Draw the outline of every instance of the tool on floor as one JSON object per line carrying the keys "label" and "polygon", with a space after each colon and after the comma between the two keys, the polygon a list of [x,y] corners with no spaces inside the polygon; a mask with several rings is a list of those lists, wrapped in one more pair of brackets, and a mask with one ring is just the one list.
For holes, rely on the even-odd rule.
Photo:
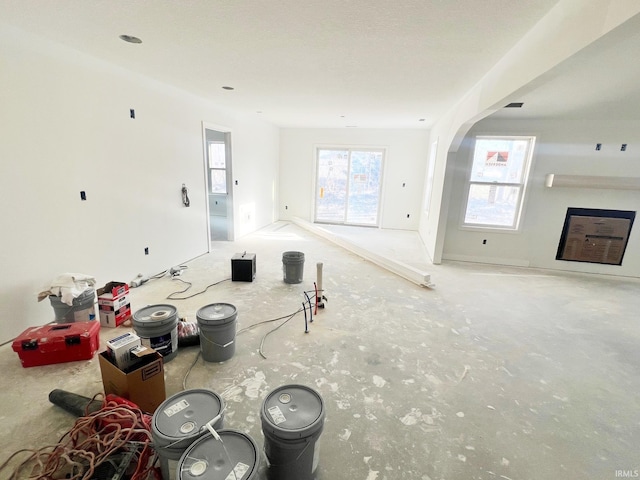
{"label": "tool on floor", "polygon": [[55,405],[78,417],[92,413],[101,409],[103,402],[98,400],[92,399],[84,396],[59,389],[54,389],[49,394],[49,401]]}

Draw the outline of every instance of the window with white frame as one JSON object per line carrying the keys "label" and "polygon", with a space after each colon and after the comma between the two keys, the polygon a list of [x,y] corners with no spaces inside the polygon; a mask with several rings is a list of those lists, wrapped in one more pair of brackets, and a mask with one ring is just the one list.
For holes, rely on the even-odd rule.
{"label": "window with white frame", "polygon": [[467,198],[463,222],[464,227],[490,228],[508,230],[518,230],[535,140],[534,136],[476,136],[473,154],[473,161],[468,183]]}
{"label": "window with white frame", "polygon": [[223,194],[227,194],[226,149],[225,142],[221,141],[212,141],[208,143],[209,181],[210,193]]}

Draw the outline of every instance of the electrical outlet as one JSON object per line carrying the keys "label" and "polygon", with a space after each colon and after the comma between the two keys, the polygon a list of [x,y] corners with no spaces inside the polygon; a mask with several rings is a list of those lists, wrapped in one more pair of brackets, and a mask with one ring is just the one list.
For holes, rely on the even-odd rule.
{"label": "electrical outlet", "polygon": [[86,192],[85,191],[81,191],[80,193],[80,197],[82,201],[86,201],[87,200],[86,196]]}
{"label": "electrical outlet", "polygon": [[482,244],[485,245],[487,244],[487,240],[485,239],[483,239]]}
{"label": "electrical outlet", "polygon": [[149,255],[149,247],[145,247],[144,250],[145,255]]}

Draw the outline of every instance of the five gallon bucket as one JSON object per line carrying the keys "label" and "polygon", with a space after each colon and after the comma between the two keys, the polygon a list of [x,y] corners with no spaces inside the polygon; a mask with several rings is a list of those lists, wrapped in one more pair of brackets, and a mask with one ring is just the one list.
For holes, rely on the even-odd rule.
{"label": "five gallon bucket", "polygon": [[50,295],[49,299],[54,310],[56,323],[70,323],[95,320],[95,290],[91,288],[84,291],[77,297],[73,299],[72,306],[62,302],[61,297]]}
{"label": "five gallon bucket", "polygon": [[200,344],[202,356],[205,361],[212,362],[222,362],[231,358],[235,352],[235,342],[237,310],[233,305],[225,303],[215,303],[202,307],[197,311],[196,316],[200,334]]}
{"label": "five gallon bucket", "polygon": [[140,338],[142,344],[155,350],[163,356],[164,363],[170,361],[177,355],[178,345],[178,339],[177,328],[178,318],[177,309],[170,305],[151,305],[139,310],[134,313],[132,321],[135,332]]}
{"label": "five gallon bucket", "polygon": [[153,415],[151,432],[156,451],[160,457],[164,480],[169,480],[169,460],[179,460],[186,449],[196,440],[209,432],[206,426],[210,421],[215,431],[223,428],[223,417],[224,403],[222,398],[213,391],[202,389],[193,389],[180,392],[165,400],[156,410]]}
{"label": "five gallon bucket", "polygon": [[283,253],[282,257],[283,265],[283,277],[285,283],[294,284],[300,283],[303,281],[304,259],[304,253],[295,251],[288,251]]}
{"label": "five gallon bucket", "polygon": [[210,435],[203,436],[190,445],[179,460],[175,480],[257,480],[260,463],[259,451],[255,442],[250,436],[235,430],[223,430],[218,432],[222,442]]}
{"label": "five gallon bucket", "polygon": [[262,427],[265,439],[265,453],[269,464],[268,477],[273,480],[313,480],[319,461],[319,445],[318,441],[323,429],[325,414],[324,404],[322,399],[316,391],[303,385],[286,385],[273,390],[264,400],[260,411]]}

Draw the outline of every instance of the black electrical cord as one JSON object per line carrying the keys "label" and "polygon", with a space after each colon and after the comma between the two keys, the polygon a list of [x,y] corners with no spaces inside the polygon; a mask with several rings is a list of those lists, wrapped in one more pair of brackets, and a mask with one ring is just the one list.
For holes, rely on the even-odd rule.
{"label": "black electrical cord", "polygon": [[191,283],[176,277],[172,277],[172,280],[176,280],[184,283],[188,285],[184,290],[174,292],[168,295],[166,298],[172,300],[184,300],[189,299],[201,294],[205,293],[208,289],[225,281],[231,280],[231,278],[227,278],[213,283],[209,285],[203,290],[188,296],[182,297],[177,297],[173,296],[176,295],[187,292],[191,288],[193,284]]}

